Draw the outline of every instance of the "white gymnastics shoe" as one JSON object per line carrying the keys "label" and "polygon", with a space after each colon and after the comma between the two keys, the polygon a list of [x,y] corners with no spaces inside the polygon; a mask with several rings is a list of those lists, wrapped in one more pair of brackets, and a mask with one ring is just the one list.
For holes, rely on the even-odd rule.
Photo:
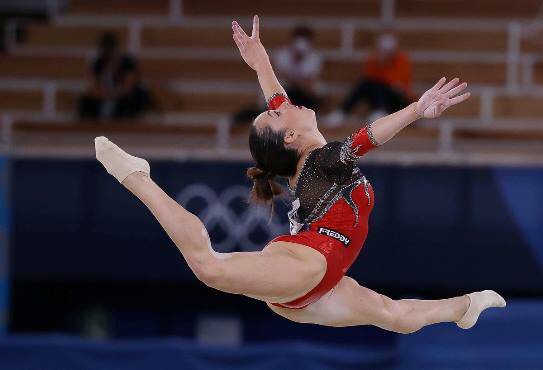
{"label": "white gymnastics shoe", "polygon": [[150,168],[149,164],[146,160],[128,154],[104,136],[95,137],[95,147],[97,160],[104,166],[108,173],[115,177],[120,183],[131,174],[135,172],[143,172],[150,176]]}
{"label": "white gymnastics shoe", "polygon": [[463,329],[468,329],[474,326],[480,315],[485,309],[493,307],[506,307],[506,300],[493,290],[484,290],[484,291],[476,292],[468,294],[470,301],[468,309],[464,315],[456,324]]}

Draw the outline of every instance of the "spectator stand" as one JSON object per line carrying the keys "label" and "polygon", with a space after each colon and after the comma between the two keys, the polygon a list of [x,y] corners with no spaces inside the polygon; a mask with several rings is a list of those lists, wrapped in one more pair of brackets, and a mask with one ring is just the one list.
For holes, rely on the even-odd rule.
{"label": "spectator stand", "polygon": [[[316,29],[315,43],[325,59],[323,78],[332,103],[338,103],[360,71],[362,62],[383,24],[393,24],[402,47],[410,52],[414,67],[415,90],[418,94],[443,75],[450,77],[458,76],[470,82],[471,100],[447,112],[442,119],[419,123],[400,136],[396,142],[372,156],[369,160],[382,161],[421,162],[485,163],[489,162],[540,163],[542,153],[537,144],[543,134],[540,118],[543,113],[542,54],[523,37],[523,27],[537,28],[537,22],[528,22],[540,7],[540,1],[526,1],[511,10],[506,0],[478,2],[476,7],[462,7],[450,0],[440,2],[440,6],[426,6],[420,2],[385,0],[347,1],[338,6],[319,0],[319,13],[302,16],[303,3],[297,10],[277,4],[255,5],[245,1],[236,2],[235,9],[223,8],[209,1],[188,0],[115,2],[99,1],[91,3],[75,0],[57,5],[51,1],[50,24],[8,24],[8,30],[25,27],[26,39],[17,41],[14,32],[6,32],[8,53],[0,58],[0,87],[3,141],[9,142],[15,153],[28,153],[35,140],[28,140],[34,128],[42,137],[49,129],[57,134],[61,125],[75,137],[79,130],[86,140],[91,137],[92,125],[74,124],[77,97],[84,87],[83,78],[98,35],[107,30],[117,31],[126,49],[141,60],[144,77],[156,96],[160,110],[147,114],[135,123],[124,122],[114,130],[119,135],[138,136],[138,132],[147,131],[142,139],[133,141],[134,145],[145,146],[145,139],[156,136],[156,144],[164,134],[179,134],[174,149],[166,144],[155,152],[150,144],[146,150],[171,156],[196,156],[218,150],[228,158],[247,158],[243,129],[229,127],[226,117],[233,111],[252,102],[259,93],[253,73],[242,63],[231,41],[229,26],[232,19],[238,16],[248,26],[252,12],[261,13],[263,20],[263,42],[273,49],[285,44],[291,27],[302,20]],[[43,150],[88,155],[92,153],[80,139],[50,146],[40,145]],[[360,123],[351,121],[343,128],[325,131],[329,138],[343,137]],[[96,126],[95,133],[108,131],[107,125]]]}

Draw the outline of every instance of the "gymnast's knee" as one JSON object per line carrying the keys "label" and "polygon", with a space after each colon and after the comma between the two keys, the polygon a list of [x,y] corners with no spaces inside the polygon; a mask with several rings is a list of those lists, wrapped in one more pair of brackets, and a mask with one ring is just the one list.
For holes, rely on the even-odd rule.
{"label": "gymnast's knee", "polygon": [[402,334],[411,334],[421,329],[425,325],[422,319],[416,315],[411,314],[413,310],[409,307],[405,307],[399,300],[391,300],[385,304],[385,306],[383,315],[385,320],[385,329]]}
{"label": "gymnast's knee", "polygon": [[190,266],[193,272],[198,279],[207,286],[213,288],[219,289],[220,283],[222,280],[222,270],[220,264],[212,258],[203,257],[201,258],[196,258],[191,261]]}
{"label": "gymnast's knee", "polygon": [[[200,228],[200,232],[193,236],[191,242],[196,244],[200,244],[202,248],[196,248],[196,250],[184,256],[191,269],[197,278],[206,285],[216,289],[222,278],[223,273],[221,263],[216,257],[216,253],[213,251],[207,230],[202,225]],[[200,219],[195,218],[199,223]]]}
{"label": "gymnast's knee", "polygon": [[416,323],[406,322],[406,319],[402,319],[395,323],[395,324],[391,329],[391,331],[401,334],[411,334],[420,330],[423,326]]}

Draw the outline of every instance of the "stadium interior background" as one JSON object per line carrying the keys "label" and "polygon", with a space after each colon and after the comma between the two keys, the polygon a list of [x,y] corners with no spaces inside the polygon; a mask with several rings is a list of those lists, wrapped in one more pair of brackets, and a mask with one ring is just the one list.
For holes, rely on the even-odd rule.
{"label": "stadium interior background", "polygon": [[[298,0],[294,1],[132,0],[1,1],[2,29],[0,63],[0,368],[5,369],[373,369],[543,369],[543,18],[541,0]],[[483,289],[495,289],[508,299],[508,309],[488,311],[473,330],[462,331],[451,324],[436,325],[406,337],[371,327],[327,328],[293,323],[276,316],[262,302],[210,290],[197,280],[151,214],[102,169],[94,157],[93,137],[103,135],[150,161],[154,180],[172,196],[204,220],[216,251],[258,250],[275,235],[288,232],[287,202],[279,201],[270,224],[266,207],[247,207],[250,184],[244,174],[251,161],[247,146],[248,124],[233,122],[232,115],[246,107],[263,105],[255,74],[243,62],[231,38],[230,24],[235,18],[249,30],[252,14],[260,14],[262,42],[272,53],[288,45],[291,30],[300,23],[314,30],[314,48],[321,58],[319,121],[327,119],[360,76],[363,64],[380,32],[392,29],[412,63],[412,93],[416,97],[440,77],[460,77],[470,83],[471,99],[435,120],[417,122],[388,144],[364,157],[359,165],[375,189],[376,202],[367,243],[349,274],[363,285],[393,297],[441,298]],[[79,118],[80,97],[88,87],[89,66],[96,54],[96,44],[103,32],[114,32],[122,49],[137,59],[142,86],[151,94],[149,109],[133,118]],[[351,115],[344,125],[325,125],[322,132],[331,140],[344,138],[364,121],[364,106]]]}

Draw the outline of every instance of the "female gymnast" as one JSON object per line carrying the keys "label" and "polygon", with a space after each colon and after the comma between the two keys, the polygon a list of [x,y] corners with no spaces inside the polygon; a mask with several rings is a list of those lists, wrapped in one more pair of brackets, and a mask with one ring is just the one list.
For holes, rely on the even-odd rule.
{"label": "female gymnast", "polygon": [[198,279],[208,286],[228,293],[241,294],[266,302],[274,312],[292,321],[338,327],[360,325],[372,325],[399,333],[412,333],[428,325],[441,322],[454,322],[463,329],[472,328],[482,311],[490,307],[505,307],[505,300],[494,291],[486,290],[443,300],[392,299],[361,286],[345,274],[360,252],[368,232],[368,219],[374,204],[374,194],[371,186],[355,164],[357,159],[370,150],[388,141],[406,126],[420,118],[436,118],[451,106],[465,101],[471,94],[463,92],[468,85],[455,78],[448,82],[443,77],[417,101],[406,108],[376,121],[359,130],[342,142],[327,143],[318,129],[314,111],[291,104],[273,72],[268,56],[259,38],[259,19],[254,16],[252,36],[248,36],[236,22],[232,23],[233,37],[245,62],[256,72],[270,109],[255,118],[249,137],[250,150],[256,165],[246,172],[254,182],[252,198],[273,203],[273,197],[281,192],[281,188],[273,179],[278,176],[287,178],[294,200],[290,213],[291,235],[283,235],[273,239],[261,252],[217,253],[212,248],[208,233],[200,220],[173,200],[151,179],[149,163],[143,159],[129,155],[105,137],[95,139],[96,156],[110,174],[147,206],[175,244]]}

